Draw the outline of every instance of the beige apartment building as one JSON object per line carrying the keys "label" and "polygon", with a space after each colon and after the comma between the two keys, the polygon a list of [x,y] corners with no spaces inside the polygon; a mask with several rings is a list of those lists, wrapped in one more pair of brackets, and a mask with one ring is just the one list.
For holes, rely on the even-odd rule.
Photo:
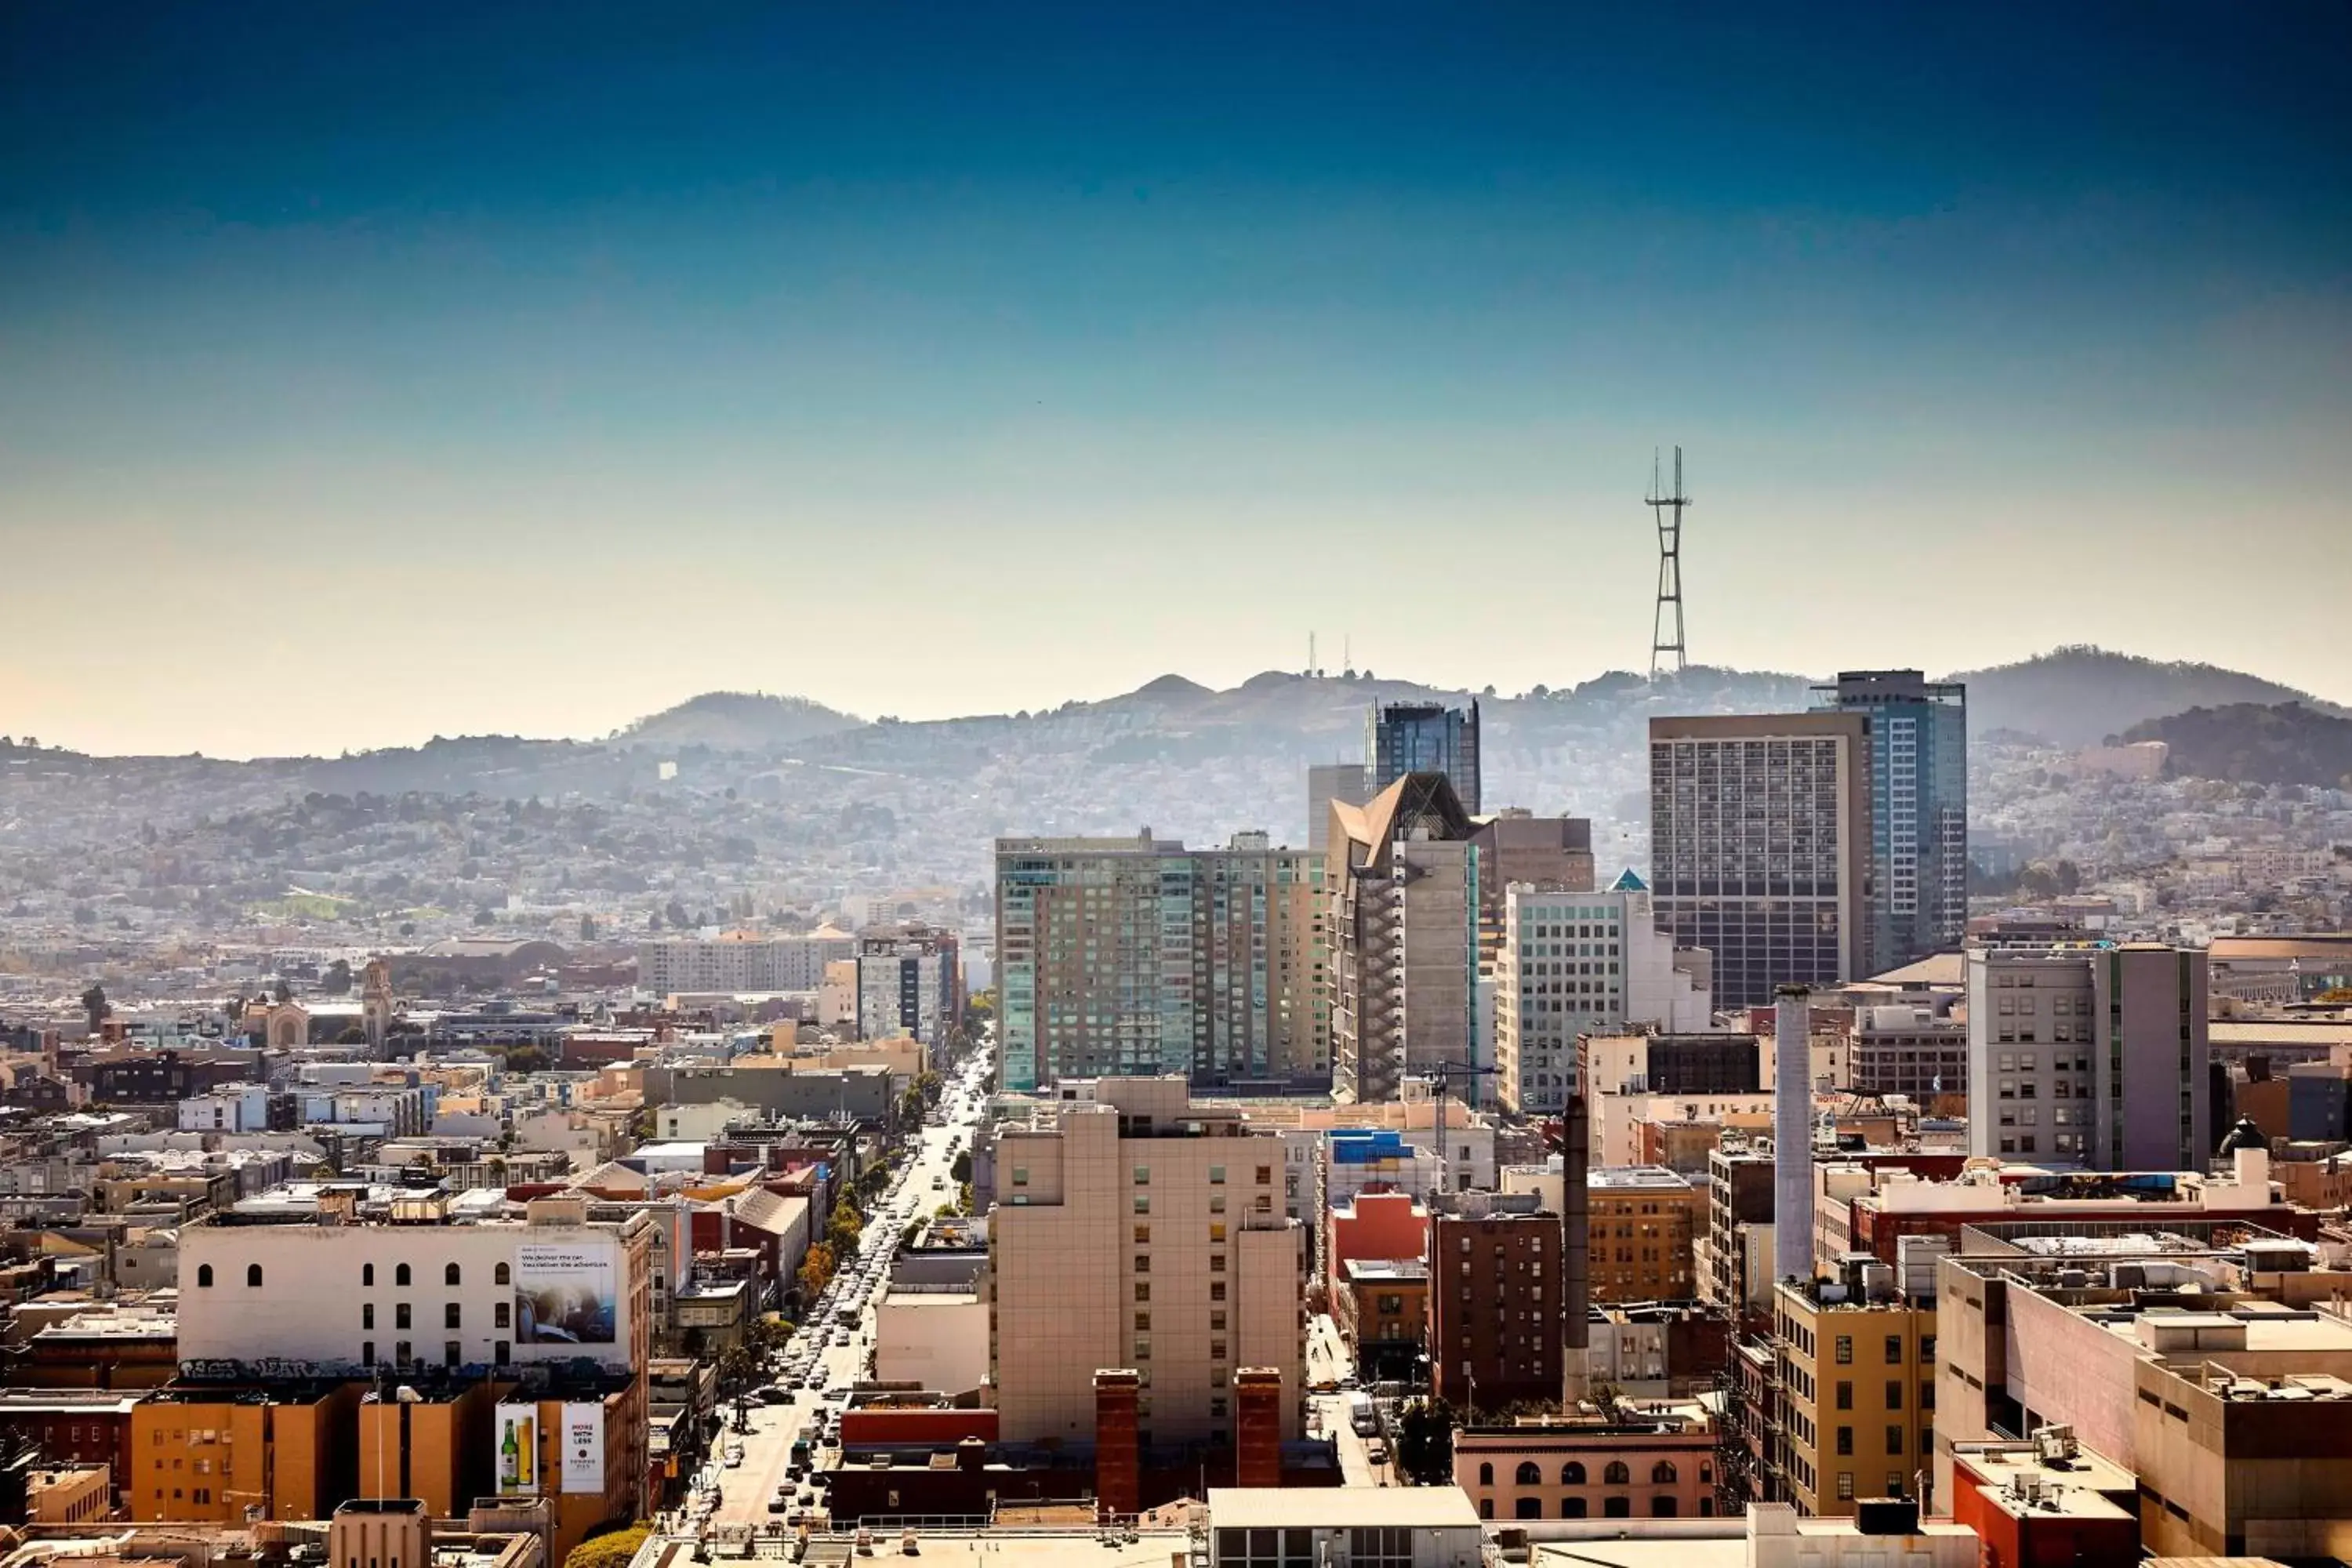
{"label": "beige apartment building", "polygon": [[1059,1101],[1031,1124],[1002,1132],[994,1155],[996,1205],[990,1224],[991,1384],[1005,1441],[1094,1440],[1097,1371],[1131,1368],[1141,1382],[1137,1423],[1141,1447],[1236,1437],[1234,1372],[1244,1367],[1276,1369],[1282,1376],[1281,1437],[1297,1437],[1303,1348],[1302,1228],[1284,1213],[1282,1142],[1250,1128],[1238,1109],[1193,1103],[1181,1077],[1102,1079],[1086,1097]]}
{"label": "beige apartment building", "polygon": [[1333,1095],[1343,1100],[1369,1102],[1401,1099],[1406,1084],[1437,1068],[1468,1066],[1475,1058],[1476,938],[1478,860],[1472,823],[1443,773],[1410,773],[1360,807],[1333,802],[1327,880],[1332,900],[1329,932],[1334,988],[1331,1028]]}
{"label": "beige apartment building", "polygon": [[1935,1300],[1869,1294],[1846,1288],[1782,1282],[1774,1291],[1775,1328],[1780,1354],[1781,1470],[1801,1513],[1819,1517],[1853,1515],[1857,1498],[1915,1497],[1932,1466],[1937,1312]]}

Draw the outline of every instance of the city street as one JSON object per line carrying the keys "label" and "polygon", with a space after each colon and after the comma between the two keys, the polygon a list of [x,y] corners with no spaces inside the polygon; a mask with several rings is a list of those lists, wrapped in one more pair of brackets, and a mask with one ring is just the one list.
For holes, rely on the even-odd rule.
{"label": "city street", "polygon": [[[823,1390],[795,1389],[791,1404],[772,1405],[753,1402],[746,1405],[751,1431],[739,1434],[730,1410],[728,1424],[703,1477],[719,1487],[719,1504],[713,1516],[716,1523],[762,1525],[782,1522],[790,1512],[770,1514],[767,1504],[785,1478],[793,1442],[817,1424],[820,1410],[840,1412],[846,1399],[826,1401],[824,1394],[850,1388],[866,1376],[875,1327],[874,1305],[887,1289],[889,1262],[905,1223],[882,1217],[904,1197],[910,1199],[911,1217],[927,1217],[942,1204],[954,1201],[957,1184],[949,1177],[952,1144],[969,1135],[979,1116],[970,1104],[943,1126],[923,1128],[919,1152],[885,1194],[867,1229],[872,1253],[861,1247],[860,1257],[879,1258],[881,1278],[860,1301],[860,1322],[854,1331],[812,1318],[802,1331],[825,1334],[827,1346],[819,1360],[825,1374]],[[961,1068],[949,1079],[950,1097],[977,1080],[971,1069]],[[720,1459],[730,1445],[741,1444],[743,1462],[730,1468]],[[841,1271],[845,1279],[864,1264],[844,1259]],[[806,1482],[793,1481],[795,1495]],[[845,1333],[847,1344],[832,1342]]]}

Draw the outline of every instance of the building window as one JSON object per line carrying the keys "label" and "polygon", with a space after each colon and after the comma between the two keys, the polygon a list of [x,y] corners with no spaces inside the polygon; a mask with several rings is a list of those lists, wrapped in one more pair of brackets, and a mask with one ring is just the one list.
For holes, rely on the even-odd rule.
{"label": "building window", "polygon": [[1885,1429],[1885,1452],[1890,1455],[1901,1455],[1905,1448],[1904,1436],[1905,1428],[1899,1426],[1888,1426]]}
{"label": "building window", "polygon": [[1211,1184],[1223,1184],[1226,1180],[1226,1167],[1221,1164],[1210,1166],[1208,1178]]}
{"label": "building window", "polygon": [[1150,1172],[1149,1166],[1138,1165],[1133,1168],[1133,1181],[1136,1185],[1148,1185],[1150,1181]]}
{"label": "building window", "polygon": [[1654,1496],[1652,1500],[1651,1510],[1653,1517],[1663,1518],[1677,1517],[1678,1502],[1675,1496],[1669,1494]]}
{"label": "building window", "polygon": [[1541,1470],[1534,1461],[1525,1461],[1517,1466],[1515,1476],[1515,1484],[1521,1486],[1539,1486],[1541,1482]]}
{"label": "building window", "polygon": [[1520,1520],[1540,1520],[1541,1499],[1537,1497],[1520,1497],[1515,1502],[1515,1517]]}
{"label": "building window", "polygon": [[1853,1452],[1853,1428],[1850,1426],[1839,1426],[1836,1430],[1836,1453],[1840,1456],[1851,1456]]}
{"label": "building window", "polygon": [[1853,1479],[1852,1472],[1840,1472],[1837,1479],[1836,1496],[1841,1500],[1851,1500],[1854,1495]]}
{"label": "building window", "polygon": [[1560,1476],[1560,1484],[1564,1486],[1582,1486],[1588,1483],[1585,1467],[1580,1462],[1571,1460],[1563,1465]]}
{"label": "building window", "polygon": [[407,1366],[413,1360],[413,1347],[411,1342],[404,1341],[395,1342],[394,1352],[395,1363],[401,1366]]}
{"label": "building window", "polygon": [[1603,1518],[1630,1518],[1630,1500],[1622,1496],[1612,1496],[1603,1500]]}
{"label": "building window", "polygon": [[1136,1245],[1145,1245],[1150,1243],[1151,1237],[1150,1226],[1147,1225],[1138,1225],[1133,1227],[1133,1239]]}
{"label": "building window", "polygon": [[363,1303],[362,1310],[362,1325],[364,1330],[372,1330],[375,1327],[374,1315],[374,1305],[371,1303]]}
{"label": "building window", "polygon": [[1838,1364],[1852,1364],[1853,1358],[1853,1341],[1851,1335],[1840,1335],[1835,1337],[1835,1360]]}
{"label": "building window", "polygon": [[196,1282],[199,1288],[208,1289],[214,1286],[214,1268],[209,1263],[198,1266]]}
{"label": "building window", "polygon": [[1835,1408],[1841,1410],[1852,1410],[1853,1406],[1853,1384],[1848,1380],[1842,1380],[1837,1383],[1835,1390]]}
{"label": "building window", "polygon": [[1604,1469],[1603,1485],[1622,1486],[1630,1483],[1630,1468],[1622,1461],[1611,1461]]}
{"label": "building window", "polygon": [[1134,1300],[1139,1304],[1150,1301],[1150,1287],[1149,1283],[1139,1281],[1134,1285]]}
{"label": "building window", "polygon": [[362,1268],[362,1288],[372,1288],[374,1284],[374,1268],[372,1262],[363,1264]]}
{"label": "building window", "polygon": [[1133,1212],[1139,1215],[1147,1215],[1150,1213],[1150,1200],[1149,1194],[1138,1194],[1133,1197]]}
{"label": "building window", "polygon": [[1671,1461],[1661,1460],[1653,1466],[1652,1479],[1653,1484],[1675,1484],[1678,1479],[1677,1468]]}
{"label": "building window", "polygon": [[445,1342],[445,1365],[452,1369],[461,1364],[461,1343],[457,1341]]}
{"label": "building window", "polygon": [[510,1342],[504,1340],[495,1342],[494,1358],[497,1364],[505,1365],[511,1361]]}
{"label": "building window", "polygon": [[1564,1497],[1561,1502],[1561,1518],[1565,1520],[1580,1520],[1588,1517],[1588,1500],[1580,1496]]}
{"label": "building window", "polygon": [[411,1307],[407,1302],[395,1303],[395,1317],[394,1327],[398,1330],[406,1330],[412,1327]]}
{"label": "building window", "polygon": [[394,1273],[395,1287],[405,1288],[412,1284],[412,1271],[409,1264],[402,1263],[396,1266]]}
{"label": "building window", "polygon": [[445,1304],[445,1329],[456,1329],[461,1327],[461,1305],[456,1301]]}
{"label": "building window", "polygon": [[247,1283],[248,1288],[260,1288],[263,1283],[263,1269],[261,1264],[249,1264],[247,1269]]}
{"label": "building window", "polygon": [[1885,1358],[1887,1365],[1899,1365],[1903,1362],[1903,1341],[1901,1335],[1887,1335],[1885,1342]]}
{"label": "building window", "polygon": [[1479,1468],[1479,1485],[1490,1487],[1494,1484],[1494,1468],[1491,1462],[1482,1462]]}
{"label": "building window", "polygon": [[510,1326],[510,1316],[511,1303],[503,1300],[494,1303],[494,1327],[504,1329]]}
{"label": "building window", "polygon": [[363,1366],[373,1366],[375,1361],[374,1345],[373,1341],[362,1342],[361,1361]]}
{"label": "building window", "polygon": [[510,1268],[507,1262],[501,1261],[494,1267],[494,1285],[506,1286],[510,1284],[511,1278]]}
{"label": "building window", "polygon": [[458,1287],[461,1282],[461,1272],[460,1266],[453,1260],[445,1267],[445,1285],[451,1288]]}

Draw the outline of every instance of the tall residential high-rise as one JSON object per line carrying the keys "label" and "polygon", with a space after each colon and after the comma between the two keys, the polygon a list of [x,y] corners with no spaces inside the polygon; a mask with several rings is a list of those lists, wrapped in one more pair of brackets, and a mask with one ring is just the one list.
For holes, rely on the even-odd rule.
{"label": "tall residential high-rise", "polygon": [[1675,951],[1670,937],[1655,930],[1652,896],[1630,870],[1607,892],[1546,891],[1515,882],[1507,891],[1505,926],[1496,969],[1496,1085],[1504,1108],[1525,1113],[1554,1113],[1565,1107],[1575,1082],[1579,1036],[1621,1033],[1630,1026],[1648,1026],[1667,1033],[1704,1031],[1711,1019],[1707,954]]}
{"label": "tall residential high-rise", "polygon": [[1368,715],[1366,752],[1369,793],[1375,796],[1404,776],[1415,773],[1443,773],[1465,812],[1473,816],[1479,815],[1481,798],[1479,706],[1474,699],[1466,710],[1432,703],[1395,703],[1374,707]]}
{"label": "tall residential high-rise", "polygon": [[1370,797],[1368,769],[1361,763],[1311,764],[1307,771],[1307,802],[1308,831],[1307,841],[1310,851],[1318,855],[1327,852],[1330,804],[1335,801],[1360,806]]}
{"label": "tall residential high-rise", "polygon": [[1241,1368],[1275,1368],[1283,1381],[1282,1436],[1297,1436],[1303,1352],[1301,1226],[1284,1211],[1282,1141],[1251,1130],[1238,1109],[1192,1101],[1181,1079],[1160,1078],[1063,1086],[1073,1098],[1047,1102],[1032,1121],[1000,1131],[992,1160],[995,1204],[989,1223],[992,1385],[1005,1440],[1089,1443],[1096,1437],[1096,1373],[1128,1368],[1149,1378],[1138,1420],[1144,1448],[1233,1439],[1239,1411],[1233,1386]]}
{"label": "tall residential high-rise", "polygon": [[1442,1064],[1467,1067],[1475,1062],[1479,857],[1471,838],[1475,827],[1443,773],[1412,773],[1391,784],[1361,808],[1334,803],[1327,878],[1331,895],[1333,1093],[1360,1102],[1396,1100],[1406,1081]]}
{"label": "tall residential high-rise", "polygon": [[1271,847],[1264,832],[1237,834],[1224,849],[1195,849],[1147,833],[1133,838],[1003,838],[996,841],[998,1053],[1003,1088],[1023,1091],[1066,1078],[1180,1073],[1200,1086],[1271,1082],[1321,1086],[1329,1077],[1329,994],[1323,950],[1325,861],[1302,851]]}
{"label": "tall residential high-rise", "polygon": [[1927,683],[1918,670],[1841,671],[1834,683],[1815,688],[1821,709],[1862,713],[1869,720],[1873,810],[1871,847],[1874,892],[1872,947],[1874,971],[1883,972],[1960,945],[1968,914],[1968,793],[1966,693],[1961,683]]}
{"label": "tall residential high-rise", "polygon": [[1711,951],[1717,1007],[1767,1005],[1779,984],[1832,986],[1874,973],[1871,944],[1871,790],[1868,719],[1858,711],[1816,711],[1800,714],[1653,718],[1650,722],[1653,889],[1660,924],[1678,945]]}
{"label": "tall residential high-rise", "polygon": [[1970,1154],[2118,1171],[2204,1171],[2215,1150],[2210,1100],[2206,952],[2157,944],[1969,949],[1967,953]]}

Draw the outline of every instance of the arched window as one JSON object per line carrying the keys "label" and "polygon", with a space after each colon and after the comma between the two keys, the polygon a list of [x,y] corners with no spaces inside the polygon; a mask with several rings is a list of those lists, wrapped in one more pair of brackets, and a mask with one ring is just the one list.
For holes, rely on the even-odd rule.
{"label": "arched window", "polygon": [[1588,1501],[1581,1495],[1563,1498],[1561,1505],[1561,1518],[1565,1520],[1580,1520],[1588,1517]]}
{"label": "arched window", "polygon": [[1515,1512],[1517,1519],[1532,1521],[1540,1519],[1541,1500],[1537,1497],[1521,1497],[1516,1500]]}
{"label": "arched window", "polygon": [[409,1287],[412,1282],[412,1272],[410,1265],[406,1263],[401,1263],[395,1267],[394,1279],[397,1287]]}
{"label": "arched window", "polygon": [[1672,1518],[1677,1516],[1677,1500],[1673,1494],[1658,1494],[1652,1499],[1652,1515],[1658,1518]]}
{"label": "arched window", "polygon": [[1539,1467],[1531,1460],[1517,1465],[1515,1479],[1517,1484],[1522,1486],[1537,1486],[1541,1484]]}
{"label": "arched window", "polygon": [[1490,1463],[1481,1463],[1479,1469],[1479,1485],[1491,1487],[1494,1483],[1494,1466]]}
{"label": "arched window", "polygon": [[452,1261],[445,1267],[445,1284],[449,1287],[458,1287],[461,1282],[461,1267],[456,1262]]}
{"label": "arched window", "polygon": [[1580,1462],[1571,1460],[1563,1465],[1560,1476],[1560,1484],[1564,1486],[1581,1486],[1587,1484],[1587,1473],[1584,1466]]}
{"label": "arched window", "polygon": [[197,1272],[197,1284],[199,1288],[210,1289],[214,1284],[214,1267],[207,1263],[199,1266]]}
{"label": "arched window", "polygon": [[1679,1479],[1676,1468],[1671,1461],[1660,1460],[1654,1465],[1652,1472],[1652,1484],[1674,1484]]}
{"label": "arched window", "polygon": [[263,1283],[263,1269],[261,1264],[249,1264],[247,1272],[247,1281],[248,1288],[260,1288]]}
{"label": "arched window", "polygon": [[369,1262],[362,1265],[362,1282],[363,1288],[372,1288],[375,1282],[375,1271],[373,1263]]}
{"label": "arched window", "polygon": [[1628,1467],[1622,1461],[1611,1461],[1604,1470],[1604,1485],[1619,1486],[1629,1484],[1630,1473]]}
{"label": "arched window", "polygon": [[510,1268],[508,1263],[502,1261],[496,1264],[494,1270],[494,1284],[499,1286],[507,1286],[510,1284]]}
{"label": "arched window", "polygon": [[1713,1480],[1711,1464],[1703,1461],[1699,1468],[1699,1480],[1704,1485],[1711,1485]]}

